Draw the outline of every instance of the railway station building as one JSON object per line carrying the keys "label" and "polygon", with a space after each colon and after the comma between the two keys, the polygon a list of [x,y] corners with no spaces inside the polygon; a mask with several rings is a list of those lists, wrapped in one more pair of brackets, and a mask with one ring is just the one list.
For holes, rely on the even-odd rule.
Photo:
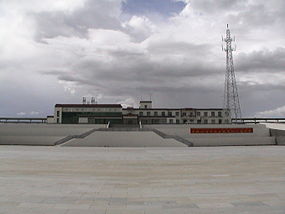
{"label": "railway station building", "polygon": [[106,124],[110,121],[110,124],[124,124],[135,125],[140,123],[145,124],[227,124],[231,123],[231,119],[230,110],[221,108],[152,108],[152,101],[140,101],[138,108],[131,107],[123,108],[121,104],[56,104],[55,107],[53,122],[60,124]]}

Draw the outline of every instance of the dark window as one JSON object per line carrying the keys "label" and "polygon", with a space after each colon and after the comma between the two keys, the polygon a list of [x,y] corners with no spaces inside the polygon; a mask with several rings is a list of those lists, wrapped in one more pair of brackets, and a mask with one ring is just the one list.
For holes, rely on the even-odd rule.
{"label": "dark window", "polygon": [[204,124],[208,124],[208,120],[204,120]]}
{"label": "dark window", "polygon": [[197,116],[200,116],[201,113],[199,112],[197,112]]}
{"label": "dark window", "polygon": [[147,116],[150,116],[150,112],[147,112]]}
{"label": "dark window", "polygon": [[171,119],[168,121],[172,124],[173,123],[173,119]]}
{"label": "dark window", "polygon": [[143,112],[139,112],[139,115],[142,116],[143,116]]}
{"label": "dark window", "polygon": [[57,123],[59,123],[59,118],[57,118]]}
{"label": "dark window", "polygon": [[215,117],[215,112],[211,112],[211,116],[214,117]]}
{"label": "dark window", "polygon": [[178,118],[176,121],[176,124],[179,124],[180,122]]}
{"label": "dark window", "polygon": [[162,116],[165,116],[165,112],[162,112]]}
{"label": "dark window", "polygon": [[176,112],[176,116],[179,116],[179,112]]}
{"label": "dark window", "polygon": [[215,120],[213,118],[211,121],[212,124],[215,124]]}
{"label": "dark window", "polygon": [[208,116],[208,112],[204,112],[204,116]]}
{"label": "dark window", "polygon": [[184,125],[187,121],[188,120],[183,120]]}
{"label": "dark window", "polygon": [[221,117],[222,117],[222,112],[218,112],[218,116]]}
{"label": "dark window", "polygon": [[145,109],[147,109],[147,105],[144,105]]}
{"label": "dark window", "polygon": [[197,123],[200,124],[201,124],[201,120],[197,120]]}
{"label": "dark window", "polygon": [[222,120],[220,118],[219,120],[219,124],[222,124]]}
{"label": "dark window", "polygon": [[186,116],[186,112],[184,112],[183,111],[182,116]]}
{"label": "dark window", "polygon": [[154,116],[158,116],[158,112],[154,112]]}
{"label": "dark window", "polygon": [[60,111],[57,111],[57,117],[61,116],[60,115]]}
{"label": "dark window", "polygon": [[193,117],[193,112],[191,112],[190,115],[190,117]]}
{"label": "dark window", "polygon": [[172,112],[168,112],[168,116],[172,116]]}

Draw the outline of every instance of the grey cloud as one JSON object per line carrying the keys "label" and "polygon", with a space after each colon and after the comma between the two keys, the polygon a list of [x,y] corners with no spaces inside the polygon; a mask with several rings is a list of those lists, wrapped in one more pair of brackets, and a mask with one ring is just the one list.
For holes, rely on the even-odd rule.
{"label": "grey cloud", "polygon": [[121,24],[117,17],[120,15],[120,1],[102,0],[92,1],[94,0],[88,0],[83,7],[76,10],[71,13],[59,12],[51,12],[29,13],[35,19],[37,26],[37,40],[43,41],[40,39],[46,38],[50,38],[58,36],[72,36],[85,37],[88,29],[92,28],[115,29],[121,29]]}
{"label": "grey cloud", "polygon": [[236,10],[245,8],[248,3],[248,0],[218,0],[220,1],[212,0],[192,0],[191,2],[190,0],[190,5],[198,11],[206,13],[212,13],[223,12],[227,10],[231,10],[234,9]]}
{"label": "grey cloud", "polygon": [[248,53],[242,53],[238,55],[237,60],[237,70],[245,72],[267,71],[272,72],[284,72],[285,64],[285,48],[278,48],[277,50],[271,51],[267,50],[255,51]]}

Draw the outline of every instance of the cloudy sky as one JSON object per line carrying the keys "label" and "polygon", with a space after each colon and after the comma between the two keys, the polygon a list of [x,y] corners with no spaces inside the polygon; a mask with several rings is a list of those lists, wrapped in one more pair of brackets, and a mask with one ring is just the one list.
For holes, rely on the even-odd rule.
{"label": "cloudy sky", "polygon": [[236,38],[237,51],[233,54],[243,116],[285,116],[285,0],[127,0],[0,0],[0,116],[45,116],[53,113],[54,103],[81,103],[83,96],[95,96],[99,103],[120,103],[135,107],[140,99],[147,99],[151,96],[155,107],[222,107],[225,66],[225,54],[221,49],[221,35],[224,34],[227,22]]}

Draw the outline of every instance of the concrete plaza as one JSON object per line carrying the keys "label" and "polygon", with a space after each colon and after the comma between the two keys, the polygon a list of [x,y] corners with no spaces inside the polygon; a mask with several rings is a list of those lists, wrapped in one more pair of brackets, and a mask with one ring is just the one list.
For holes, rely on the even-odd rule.
{"label": "concrete plaza", "polygon": [[203,213],[215,214],[228,213],[281,213],[285,213],[285,147],[279,146],[215,147],[139,148],[92,148],[15,146],[0,146],[0,213],[11,214],[52,214],[78,214],[111,214],[128,213],[132,214]]}

